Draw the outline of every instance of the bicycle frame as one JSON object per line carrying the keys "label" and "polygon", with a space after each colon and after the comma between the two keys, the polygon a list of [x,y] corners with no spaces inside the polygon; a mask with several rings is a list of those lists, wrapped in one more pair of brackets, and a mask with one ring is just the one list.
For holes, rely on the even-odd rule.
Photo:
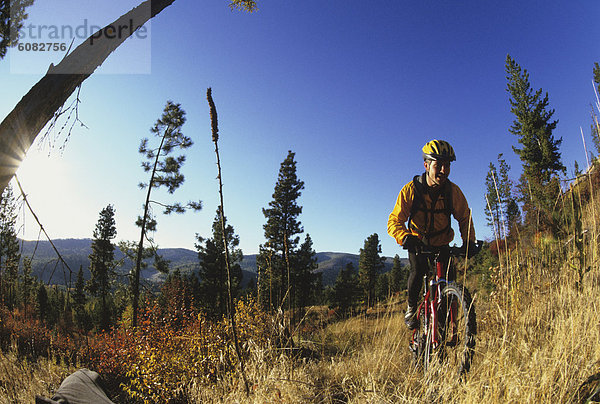
{"label": "bicycle frame", "polygon": [[[476,322],[475,313],[472,309],[472,300],[467,289],[457,284],[454,279],[450,280],[452,272],[453,259],[468,256],[465,247],[446,246],[440,247],[431,247],[427,246],[418,250],[414,253],[425,255],[427,267],[423,284],[423,299],[418,308],[416,316],[419,327],[413,330],[410,345],[411,350],[416,354],[417,363],[422,357],[425,370],[427,370],[429,360],[437,350],[441,358],[448,358],[447,354],[451,352],[458,353],[451,360],[459,365],[460,375],[469,370],[476,329]],[[481,248],[483,242],[477,241],[473,247],[472,254],[477,254]],[[456,351],[445,351],[451,347],[458,347]],[[444,268],[445,263],[448,267]]]}
{"label": "bicycle frame", "polygon": [[[422,313],[425,317],[424,324],[427,326],[427,333],[432,332],[432,344],[434,349],[439,346],[440,340],[438,325],[438,318],[437,307],[441,300],[441,291],[444,285],[449,282],[444,277],[444,272],[442,263],[439,259],[440,253],[439,251],[434,255],[435,277],[431,277],[431,267],[424,276],[424,284],[426,288],[426,292],[417,312],[417,319],[419,319]],[[413,330],[412,342],[414,343],[416,338],[421,330],[417,329]],[[455,325],[455,315],[451,309],[451,323]]]}

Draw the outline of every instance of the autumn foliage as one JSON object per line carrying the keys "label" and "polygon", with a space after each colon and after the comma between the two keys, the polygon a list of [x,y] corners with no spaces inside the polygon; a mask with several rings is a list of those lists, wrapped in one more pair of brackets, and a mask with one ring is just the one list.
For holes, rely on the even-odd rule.
{"label": "autumn foliage", "polygon": [[[135,329],[123,326],[92,336],[78,337],[53,334],[40,321],[4,311],[0,314],[0,343],[4,351],[15,345],[22,356],[35,359],[40,356],[52,358],[94,370],[101,374],[111,395],[116,396],[122,402],[154,403],[159,402],[185,402],[186,388],[192,382],[196,384],[214,383],[218,379],[236,373],[237,358],[231,338],[230,324],[225,318],[220,321],[209,321],[202,313],[180,306],[175,310],[171,304],[184,302],[175,296],[162,306],[157,300],[147,303],[140,317],[139,326]],[[242,347],[264,345],[269,339],[269,322],[266,315],[260,311],[252,299],[238,301],[236,311],[240,332],[239,337]]]}

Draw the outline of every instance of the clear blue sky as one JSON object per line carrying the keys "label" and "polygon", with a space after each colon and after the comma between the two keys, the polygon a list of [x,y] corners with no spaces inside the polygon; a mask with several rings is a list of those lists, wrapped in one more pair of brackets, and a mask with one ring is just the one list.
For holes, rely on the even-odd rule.
{"label": "clear blue sky", "polygon": [[[384,256],[406,255],[386,233],[386,222],[400,188],[422,169],[421,146],[433,137],[450,141],[459,159],[452,166],[451,180],[462,188],[473,210],[478,239],[492,236],[484,217],[484,180],[489,162],[504,152],[516,179],[520,173],[520,163],[512,151],[518,140],[508,132],[511,121],[504,68],[507,53],[529,72],[533,87],[546,90],[559,123],[554,136],[564,138],[561,150],[564,163],[572,173],[573,161],[586,165],[579,127],[583,129],[590,148],[589,134],[593,63],[600,60],[600,3],[596,0],[544,2],[540,1],[466,1],[462,2],[261,0],[256,14],[232,12],[222,0],[177,0],[148,25],[150,46],[142,56],[150,56],[148,73],[115,74],[136,50],[127,42],[81,87],[79,117],[88,128],[76,125],[63,153],[57,150],[65,138],[61,134],[50,149],[47,143],[33,146],[18,175],[48,233],[54,238],[91,237],[100,210],[110,203],[116,207],[118,239],[138,240],[138,229],[132,224],[141,211],[144,195],[136,186],[147,178],[140,167],[139,142],[160,115],[167,99],[180,103],[189,118],[182,130],[196,142],[187,153],[186,182],[172,197],[155,195],[161,201],[202,199],[204,210],[180,216],[158,216],[157,243],[162,247],[193,248],[196,233],[208,237],[217,205],[216,167],[205,92],[211,86],[219,115],[226,215],[240,237],[244,254],[256,253],[264,241],[262,208],[270,201],[280,165],[290,149],[296,153],[299,177],[306,185],[299,202],[304,209],[300,219],[318,251],[358,252],[368,235],[379,233]],[[136,1],[108,2],[65,0],[48,5],[40,0],[30,9],[31,23],[74,24],[86,18],[91,23],[108,23],[133,6]],[[11,67],[10,56],[0,63],[3,91],[0,113],[4,117],[42,74],[19,74],[22,66]],[[32,218],[26,217],[21,237],[37,239],[38,230]],[[58,54],[48,54],[44,66],[58,61]]]}

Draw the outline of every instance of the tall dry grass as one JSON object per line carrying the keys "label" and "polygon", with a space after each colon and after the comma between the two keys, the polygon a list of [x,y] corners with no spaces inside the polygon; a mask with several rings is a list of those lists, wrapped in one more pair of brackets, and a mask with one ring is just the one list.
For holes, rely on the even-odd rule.
{"label": "tall dry grass", "polygon": [[486,302],[478,301],[479,331],[472,370],[464,380],[460,380],[441,364],[424,375],[421,369],[414,366],[408,348],[409,334],[398,310],[389,310],[376,318],[358,317],[330,326],[311,342],[313,348],[321,348],[323,355],[320,360],[292,360],[284,352],[256,347],[247,369],[252,385],[252,395],[246,396],[238,382],[231,379],[212,387],[194,386],[195,402],[286,403],[410,403],[424,402],[465,403],[583,402],[591,393],[591,386],[580,388],[586,380],[600,373],[600,305],[596,295],[600,282],[599,271],[596,267],[588,276],[582,289],[578,289],[567,273],[559,275],[557,282],[537,283],[520,283],[518,293],[519,305],[515,307],[505,306],[493,298]]}
{"label": "tall dry grass", "polygon": [[[461,381],[441,363],[425,374],[415,366],[408,349],[409,333],[404,324],[400,302],[393,302],[379,312],[332,324],[303,343],[320,355],[319,359],[291,359],[286,353],[273,348],[255,347],[247,369],[253,392],[247,397],[237,381],[228,379],[216,386],[193,386],[195,402],[218,403],[236,402],[245,403],[520,403],[542,402],[584,403],[600,384],[600,267],[598,257],[598,212],[594,204],[580,204],[580,226],[573,226],[570,234],[559,240],[548,237],[540,237],[533,241],[523,241],[501,258],[502,266],[494,270],[495,291],[489,296],[474,295],[478,321],[478,332],[472,369]],[[582,241],[579,245],[571,241],[577,237]],[[576,265],[585,265],[580,283],[581,268]],[[575,223],[577,218],[571,216],[570,223]]]}
{"label": "tall dry grass", "polygon": [[33,403],[36,395],[48,397],[52,397],[52,393],[59,387],[62,380],[75,370],[75,369],[58,364],[51,360],[41,359],[34,363],[19,358],[13,353],[4,353],[0,352],[0,404]]}

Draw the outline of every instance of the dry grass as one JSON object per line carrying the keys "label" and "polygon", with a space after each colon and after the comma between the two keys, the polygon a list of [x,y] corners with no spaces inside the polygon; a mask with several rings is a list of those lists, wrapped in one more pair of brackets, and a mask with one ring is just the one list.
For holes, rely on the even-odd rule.
{"label": "dry grass", "polygon": [[[247,364],[247,376],[251,383],[251,394],[247,397],[238,377],[223,377],[218,383],[210,385],[189,385],[188,402],[199,403],[466,403],[582,402],[590,395],[592,386],[579,389],[589,377],[600,374],[600,302],[596,295],[600,284],[600,270],[597,265],[586,275],[584,284],[578,289],[568,268],[549,268],[533,270],[510,289],[509,275],[497,277],[506,285],[484,302],[476,300],[479,331],[477,338],[476,353],[471,371],[463,381],[459,380],[441,365],[425,374],[414,366],[408,347],[409,333],[404,325],[399,303],[392,304],[380,312],[332,324],[301,344],[311,349],[317,358],[293,359],[286,352],[270,347],[251,347],[252,355]],[[43,360],[36,364],[27,364],[9,354],[0,356],[0,403],[32,402],[36,394],[50,396],[67,374],[73,371]],[[544,279],[539,282],[526,280]]]}
{"label": "dry grass", "polygon": [[[586,276],[582,288],[577,288],[568,268],[550,268],[533,270],[516,284],[510,284],[508,275],[497,277],[506,285],[484,302],[476,300],[479,331],[477,338],[476,353],[471,371],[463,381],[459,380],[441,365],[425,374],[413,365],[408,346],[409,334],[403,323],[400,304],[393,304],[381,312],[332,324],[301,344],[311,349],[317,358],[293,359],[286,352],[270,347],[251,347],[252,355],[247,364],[247,373],[252,393],[247,397],[238,377],[223,377],[218,383],[210,385],[189,385],[188,402],[207,403],[462,403],[584,402],[593,387],[580,388],[589,377],[600,374],[600,304],[597,294],[600,283],[600,270],[597,265]],[[20,361],[10,354],[0,356],[0,403],[32,402],[36,394],[50,396],[67,374],[73,371],[43,360],[35,365]],[[544,279],[539,282],[526,280]]]}
{"label": "dry grass", "polygon": [[56,364],[51,361],[40,359],[37,363],[32,363],[18,358],[12,353],[5,354],[0,352],[0,404],[33,403],[36,395],[48,397],[52,397],[53,393],[60,385],[63,379],[75,370]]}
{"label": "dry grass", "polygon": [[[515,267],[499,269],[496,278],[496,292],[484,300],[475,299],[479,329],[473,366],[466,379],[460,380],[441,365],[424,374],[412,365],[412,357],[408,350],[409,333],[403,323],[399,304],[391,305],[379,314],[352,318],[329,326],[305,343],[321,355],[320,360],[306,359],[293,361],[280,351],[255,347],[253,356],[248,365],[249,379],[253,381],[252,394],[246,398],[241,387],[230,380],[208,391],[199,386],[195,387],[194,402],[285,403],[514,403],[539,402],[584,403],[597,386],[600,374],[600,301],[597,296],[600,285],[600,268],[589,243],[585,252],[592,269],[585,275],[582,285],[576,285],[577,275],[570,266],[559,261],[553,266],[552,261],[557,256],[571,256],[575,251],[557,251],[558,247],[565,249],[564,241],[557,241],[540,255],[540,247],[521,252],[507,260]],[[598,236],[594,227],[590,239]]]}

